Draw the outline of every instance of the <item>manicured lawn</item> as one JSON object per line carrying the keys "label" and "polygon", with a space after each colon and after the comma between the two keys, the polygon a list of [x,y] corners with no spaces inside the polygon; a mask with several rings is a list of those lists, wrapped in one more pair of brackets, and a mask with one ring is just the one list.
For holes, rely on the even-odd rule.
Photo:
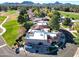
{"label": "manicured lawn", "polygon": [[19,25],[16,20],[10,20],[10,21],[4,24],[4,26],[6,29],[7,30],[6,33],[3,34],[3,36],[9,46],[12,46],[15,42],[15,41],[19,34]]}
{"label": "manicured lawn", "polygon": [[19,34],[19,23],[18,25],[16,18],[17,20],[18,14],[16,11],[17,10],[9,10],[6,12],[2,12],[3,15],[8,16],[9,16],[9,18],[8,22],[7,22],[3,25],[6,29],[7,30],[3,35],[4,38],[8,45],[11,46],[15,43],[15,41]]}
{"label": "manicured lawn", "polygon": [[72,33],[75,38],[74,39],[74,40],[77,44],[79,47],[79,33],[76,33],[74,32]]}
{"label": "manicured lawn", "polygon": [[69,12],[67,12],[59,11],[61,15],[64,15],[65,17],[74,18],[76,20],[77,19],[78,21],[79,17],[79,13]]}
{"label": "manicured lawn", "polygon": [[12,14],[16,13],[16,10],[9,10],[5,13],[10,14]]}
{"label": "manicured lawn", "polygon": [[0,16],[0,24],[5,20],[6,16]]}

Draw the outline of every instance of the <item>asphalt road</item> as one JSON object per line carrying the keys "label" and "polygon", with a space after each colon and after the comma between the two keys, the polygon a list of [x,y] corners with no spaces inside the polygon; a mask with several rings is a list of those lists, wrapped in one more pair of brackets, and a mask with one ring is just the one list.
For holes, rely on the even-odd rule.
{"label": "asphalt road", "polygon": [[6,46],[1,48],[0,49],[0,57],[19,57],[19,55],[17,55],[10,49]]}
{"label": "asphalt road", "polygon": [[14,50],[8,47],[6,43],[3,41],[2,37],[0,37],[0,57],[25,57],[27,55],[23,53],[24,54],[20,53],[22,54],[16,54]]}
{"label": "asphalt road", "polygon": [[3,40],[2,39],[1,37],[0,40],[0,46],[4,44],[5,44]]}

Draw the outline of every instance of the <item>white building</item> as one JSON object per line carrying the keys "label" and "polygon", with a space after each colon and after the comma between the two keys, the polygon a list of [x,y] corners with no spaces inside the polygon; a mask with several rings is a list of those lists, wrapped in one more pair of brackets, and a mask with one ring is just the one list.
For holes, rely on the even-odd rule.
{"label": "white building", "polygon": [[[53,38],[58,37],[56,36],[58,32],[52,33],[46,32],[43,30],[32,30],[30,29],[26,35],[26,37],[27,41],[26,39],[27,43],[39,44],[40,42],[44,44],[45,45],[50,45],[52,41],[53,40],[53,41],[58,40]],[[48,34],[50,37],[48,39]],[[52,37],[53,39],[51,39]]]}
{"label": "white building", "polygon": [[49,45],[53,42],[51,41],[58,41],[59,37],[59,36],[56,35],[60,32],[51,32],[53,33],[49,32],[50,30],[50,29],[47,25],[47,24],[49,20],[49,18],[47,17],[44,18],[38,18],[34,19],[34,22],[37,23],[33,26],[32,26],[31,30],[30,28],[27,34],[26,32],[26,43],[38,44],[41,43],[45,45]]}

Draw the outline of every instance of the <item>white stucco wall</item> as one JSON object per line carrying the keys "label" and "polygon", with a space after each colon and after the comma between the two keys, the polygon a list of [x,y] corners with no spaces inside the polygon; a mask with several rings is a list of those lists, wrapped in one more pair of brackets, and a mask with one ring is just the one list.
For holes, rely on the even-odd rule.
{"label": "white stucco wall", "polygon": [[44,33],[38,30],[39,31],[32,31],[33,33],[33,35],[27,34],[26,39],[30,39],[41,40],[47,40],[47,35]]}

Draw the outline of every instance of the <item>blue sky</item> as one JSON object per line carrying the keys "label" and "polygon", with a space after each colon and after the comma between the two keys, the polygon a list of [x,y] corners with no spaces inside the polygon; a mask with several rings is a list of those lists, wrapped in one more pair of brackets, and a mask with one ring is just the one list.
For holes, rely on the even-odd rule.
{"label": "blue sky", "polygon": [[75,4],[79,4],[79,0],[0,0],[0,3],[9,2],[20,2],[27,1],[31,1],[37,3],[53,3],[57,1],[64,3],[70,3]]}

